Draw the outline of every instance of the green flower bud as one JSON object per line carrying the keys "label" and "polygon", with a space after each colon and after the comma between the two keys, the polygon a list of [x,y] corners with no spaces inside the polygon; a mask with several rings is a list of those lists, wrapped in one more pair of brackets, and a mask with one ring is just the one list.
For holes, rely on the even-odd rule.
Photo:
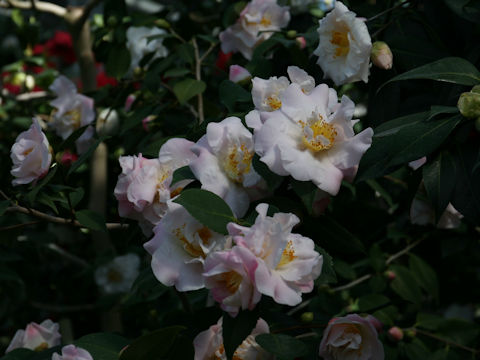
{"label": "green flower bud", "polygon": [[157,19],[154,24],[161,28],[168,29],[171,27],[170,23],[166,20],[161,18],[162,19]]}
{"label": "green flower bud", "polygon": [[[473,92],[466,92],[461,94],[457,104],[458,109],[463,116],[470,119],[474,119],[480,117],[480,93],[471,91]],[[478,88],[474,90],[478,92]]]}
{"label": "green flower bud", "polygon": [[287,38],[292,39],[296,38],[297,32],[296,30],[289,30],[286,34]]}
{"label": "green flower bud", "polygon": [[301,316],[301,321],[305,323],[313,322],[314,316],[313,312],[303,312]]}
{"label": "green flower bud", "polygon": [[393,60],[393,55],[387,43],[381,41],[377,41],[372,44],[371,57],[373,64],[379,68],[383,69],[388,70],[392,68]]}

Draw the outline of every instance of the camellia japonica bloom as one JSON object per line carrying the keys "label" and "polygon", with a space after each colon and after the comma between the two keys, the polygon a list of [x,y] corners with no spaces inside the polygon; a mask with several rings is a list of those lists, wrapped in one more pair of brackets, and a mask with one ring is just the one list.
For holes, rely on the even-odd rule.
{"label": "camellia japonica bloom", "polygon": [[319,351],[319,355],[325,360],[353,359],[362,360],[384,360],[384,352],[382,343],[379,341],[377,332],[371,322],[364,318],[356,314],[351,314],[344,317],[335,318],[330,321],[324,332]]}
{"label": "camellia japonica bloom", "polygon": [[75,345],[67,345],[62,348],[62,353],[60,356],[57,352],[52,355],[52,360],[94,360],[91,355],[88,351],[82,348],[74,346]]}
{"label": "camellia japonica bloom", "polygon": [[98,268],[95,272],[95,283],[101,288],[104,293],[109,294],[128,292],[137,277],[139,273],[140,259],[138,255],[133,253],[130,253],[125,255],[116,257],[110,262],[105,265]]}
{"label": "camellia japonica bloom", "polygon": [[[218,360],[227,360],[223,343],[222,328],[223,318],[219,318],[217,324],[210,326],[210,328],[198,334],[195,338],[193,342],[195,350],[194,360],[209,360],[213,359]],[[259,318],[255,327],[245,340],[238,346],[233,355],[233,359],[238,360],[255,360],[259,359],[266,360],[272,360],[274,357],[266,351],[262,349],[255,340],[256,335],[269,333],[269,325],[261,318]]]}
{"label": "camellia japonica bloom", "polygon": [[182,189],[193,180],[182,180],[172,185],[172,175],[175,170],[186,165],[196,157],[190,150],[194,143],[181,138],[175,138],[168,140],[160,149],[158,159],[147,159],[142,156],[121,156],[119,160],[122,170],[113,193],[119,202],[119,215],[139,221],[147,234],[151,233],[151,228],[158,223],[167,210],[166,202],[179,194]]}
{"label": "camellia japonica bloom", "polygon": [[361,80],[368,83],[370,57],[372,45],[370,36],[366,25],[364,21],[356,17],[355,13],[350,11],[343,3],[337,1],[334,8],[327,16],[320,20],[318,29],[319,39],[319,46],[313,53],[319,57],[317,63],[322,69],[326,77],[330,78],[338,85]]}
{"label": "camellia japonica bloom", "polygon": [[[127,39],[126,45],[129,51],[131,56],[130,71],[132,72],[137,67],[144,56],[150,53],[154,53],[152,60],[156,58],[165,57],[168,55],[168,49],[163,44],[163,35],[166,35],[166,31],[156,27],[151,28],[147,27],[129,27],[126,33]],[[155,37],[150,39],[149,37]]]}
{"label": "camellia japonica bloom", "polygon": [[288,25],[290,18],[289,8],[279,6],[276,0],[252,0],[242,11],[239,18],[236,23],[220,33],[221,48],[224,53],[235,52],[241,52],[244,57],[249,60],[252,58],[253,50],[257,45],[271,37],[273,33]]}
{"label": "camellia japonica bloom", "polygon": [[354,122],[352,118],[354,110],[354,104],[348,97],[343,96],[340,103],[334,90],[323,84],[317,86],[307,95],[298,84],[292,83],[281,95],[281,110],[269,113],[267,119],[262,115],[266,114],[254,110],[247,115],[246,120],[248,126],[254,129],[255,151],[261,156],[260,160],[268,165],[271,171],[282,176],[290,175],[297,180],[304,181],[313,181],[319,189],[323,190],[332,195],[336,195],[344,178],[350,179],[354,177],[361,158],[372,142],[373,130],[368,128],[355,135],[353,128]]}
{"label": "camellia japonica bloom", "polygon": [[300,221],[295,215],[288,213],[275,213],[273,217],[267,216],[268,204],[259,204],[256,208],[258,215],[252,227],[246,227],[233,223],[229,223],[227,228],[237,246],[249,249],[257,258],[258,264],[254,274],[255,287],[261,293],[271,297],[278,303],[293,306],[301,302],[301,294],[311,292],[314,286],[314,281],[321,273],[323,258],[314,248],[314,242],[309,238],[291,232],[293,227]]}
{"label": "camellia japonica bloom", "polygon": [[190,167],[195,176],[201,183],[203,189],[213,192],[225,200],[237,217],[243,216],[247,211],[250,200],[247,189],[256,186],[262,179],[253,169],[252,162],[254,151],[253,136],[237,117],[229,117],[218,123],[208,123],[206,134],[190,149],[199,157],[190,162]]}
{"label": "camellia japonica bloom", "polygon": [[[49,124],[62,139],[66,139],[76,130],[92,123],[95,118],[94,102],[92,98],[86,96],[78,93],[75,84],[66,77],[61,74],[48,88],[58,96],[49,104],[57,109],[53,115],[53,121]],[[76,142],[78,154],[86,150],[82,143],[86,142],[94,136],[94,128],[90,125]]]}
{"label": "camellia japonica bloom", "polygon": [[161,283],[167,286],[175,286],[178,291],[187,291],[196,290],[204,287],[204,281],[202,276],[204,259],[211,252],[224,249],[225,243],[225,237],[209,229],[200,223],[189,214],[184,207],[169,201],[167,212],[154,229],[154,237],[143,246],[152,256],[151,266],[154,274]]}
{"label": "camellia japonica bloom", "polygon": [[52,156],[48,140],[43,132],[39,123],[38,119],[34,118],[32,124],[28,130],[20,133],[11,149],[11,157],[13,164],[11,174],[16,178],[11,182],[14,186],[22,184],[27,184],[45,175],[48,171],[52,160]]}
{"label": "camellia japonica bloom", "polygon": [[28,324],[25,330],[17,330],[13,338],[6,351],[6,353],[18,348],[25,348],[36,351],[44,350],[55,346],[60,345],[61,337],[59,331],[59,324],[53,322],[49,319],[48,319],[39,324],[34,322]]}

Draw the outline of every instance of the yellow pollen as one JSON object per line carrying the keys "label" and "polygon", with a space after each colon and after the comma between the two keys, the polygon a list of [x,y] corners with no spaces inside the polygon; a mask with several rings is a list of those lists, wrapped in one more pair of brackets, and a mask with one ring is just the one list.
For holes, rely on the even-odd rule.
{"label": "yellow pollen", "polygon": [[123,277],[121,273],[113,269],[110,269],[107,274],[107,280],[108,278],[109,282],[118,283],[122,281]]}
{"label": "yellow pollen", "polygon": [[26,150],[22,153],[24,156],[26,156],[32,152],[33,150],[33,148],[31,148]]}
{"label": "yellow pollen", "polygon": [[170,198],[174,198],[176,196],[180,194],[180,193],[183,189],[184,188],[180,187],[176,189],[172,191],[171,190],[170,197]]}
{"label": "yellow pollen", "polygon": [[281,259],[277,265],[277,269],[289,263],[294,260],[298,256],[295,256],[295,252],[294,250],[292,241],[290,240],[282,253]]}
{"label": "yellow pollen", "polygon": [[240,146],[235,146],[231,148],[224,162],[224,169],[228,177],[233,181],[237,183],[242,183],[244,175],[250,171],[251,164],[254,153],[248,150],[245,144],[242,143]]}
{"label": "yellow pollen", "polygon": [[200,257],[205,258],[206,256],[202,249],[199,245],[191,243],[187,240],[184,234],[184,231],[186,224],[183,224],[180,228],[174,229],[172,233],[183,245],[184,250],[191,256],[195,258]]}
{"label": "yellow pollen", "polygon": [[318,114],[318,119],[309,119],[306,123],[302,121],[299,121],[303,129],[303,133],[302,142],[306,147],[315,152],[329,149],[333,146],[334,142],[337,132],[334,126],[324,121],[322,116]]}
{"label": "yellow pollen", "polygon": [[267,96],[266,102],[270,107],[273,111],[277,110],[282,107],[282,102],[279,100],[277,96],[273,95],[268,97]]}
{"label": "yellow pollen", "polygon": [[347,55],[349,51],[349,47],[348,30],[347,31],[343,31],[341,32],[337,31],[333,31],[332,34],[330,42],[335,45],[337,45],[337,47],[335,51],[335,57],[339,57]]}
{"label": "yellow pollen", "polygon": [[76,129],[80,128],[81,122],[81,113],[79,109],[77,108],[75,108],[71,110],[67,112],[66,112],[64,116],[69,117],[74,129]]}
{"label": "yellow pollen", "polygon": [[214,354],[212,360],[222,360],[223,357],[221,356],[225,353],[224,346],[222,343]]}
{"label": "yellow pollen", "polygon": [[271,24],[271,20],[268,18],[264,16],[263,16],[260,22],[261,25],[264,26],[270,26]]}
{"label": "yellow pollen", "polygon": [[230,272],[222,273],[220,276],[220,281],[223,282],[225,287],[228,291],[231,294],[235,293],[240,285],[243,279],[241,275],[234,271],[228,271]]}
{"label": "yellow pollen", "polygon": [[34,350],[36,352],[38,352],[48,349],[48,343],[44,342],[43,342],[37,346]]}
{"label": "yellow pollen", "polygon": [[197,232],[204,245],[208,245],[209,241],[212,236],[211,230],[204,226],[205,227],[200,228]]}

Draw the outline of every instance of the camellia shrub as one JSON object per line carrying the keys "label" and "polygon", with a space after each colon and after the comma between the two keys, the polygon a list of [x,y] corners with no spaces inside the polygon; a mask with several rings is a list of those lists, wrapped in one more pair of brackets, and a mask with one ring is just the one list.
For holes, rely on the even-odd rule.
{"label": "camellia shrub", "polygon": [[162,1],[92,0],[83,1],[0,0],[0,67],[0,348],[1,360],[102,360],[211,359],[440,360],[477,359],[480,355],[480,46],[480,2],[476,0],[343,0]]}

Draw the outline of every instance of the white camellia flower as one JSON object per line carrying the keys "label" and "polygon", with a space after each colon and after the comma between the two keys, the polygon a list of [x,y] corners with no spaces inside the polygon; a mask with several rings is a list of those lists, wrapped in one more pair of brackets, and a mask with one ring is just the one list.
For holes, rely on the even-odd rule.
{"label": "white camellia flower", "polygon": [[242,11],[239,18],[236,23],[228,28],[219,35],[221,44],[221,48],[224,53],[235,52],[241,52],[244,57],[249,60],[252,58],[253,50],[257,45],[271,37],[275,31],[278,31],[287,25],[290,19],[290,15],[288,7],[282,7],[277,4],[276,0],[252,0]]}
{"label": "white camellia flower", "polygon": [[[95,118],[94,102],[92,98],[86,96],[78,93],[75,84],[66,77],[61,74],[48,88],[58,96],[49,104],[57,109],[53,116],[53,121],[49,124],[63,140],[68,138],[73,132],[81,127],[91,124]],[[88,149],[88,141],[93,137],[94,133],[93,127],[89,126],[82,135],[76,142],[77,148],[77,152],[81,153]],[[84,145],[87,141],[87,146]]]}
{"label": "white camellia flower", "polygon": [[18,348],[25,348],[36,351],[40,351],[59,345],[61,341],[61,336],[59,332],[59,324],[48,319],[39,324],[34,322],[28,324],[25,330],[17,330],[13,338],[6,351],[6,353]]}
{"label": "white camellia flower", "polygon": [[130,253],[125,255],[116,257],[110,262],[105,265],[98,268],[95,272],[95,283],[101,288],[104,293],[109,294],[128,292],[133,284],[139,273],[140,259],[138,255],[133,253]]}
{"label": "white camellia flower", "polygon": [[334,91],[324,84],[318,85],[307,95],[298,84],[292,83],[283,93],[281,98],[282,106],[280,110],[270,113],[266,120],[262,119],[261,113],[253,111],[246,118],[247,125],[254,129],[255,151],[261,156],[260,160],[268,165],[271,171],[282,176],[290,175],[297,180],[304,181],[312,181],[321,189],[332,195],[336,195],[344,178],[351,179],[355,173],[361,158],[372,142],[373,131],[370,127],[355,135],[353,129],[354,122],[352,118],[355,104],[347,97],[343,95],[340,104]]}
{"label": "white camellia flower", "polygon": [[322,69],[326,77],[330,78],[338,85],[361,80],[368,83],[370,56],[372,45],[370,36],[366,25],[364,21],[356,17],[355,13],[350,11],[343,3],[336,1],[334,9],[327,16],[320,20],[318,29],[319,39],[319,46],[313,53],[319,57],[317,63]]}
{"label": "white camellia flower", "polygon": [[58,353],[54,353],[51,360],[94,360],[91,355],[88,351],[82,348],[74,346],[75,345],[67,345],[62,348],[62,353],[60,356]]}
{"label": "white camellia flower", "polygon": [[[417,196],[413,199],[410,210],[410,219],[412,224],[421,225],[431,225],[435,224],[435,212],[433,207],[426,201]],[[457,228],[461,225],[461,221],[463,217],[461,213],[457,211],[451,203],[449,203],[443,213],[440,217],[436,227],[440,229],[452,229]]]}
{"label": "white camellia flower", "polygon": [[167,212],[154,229],[155,236],[143,246],[152,256],[151,266],[154,274],[161,283],[167,286],[174,286],[179,291],[187,291],[196,290],[204,287],[204,280],[202,276],[204,259],[211,252],[224,249],[226,240],[224,236],[209,229],[200,223],[189,214],[184,207],[169,201]]}
{"label": "white camellia flower", "polygon": [[261,181],[261,177],[253,170],[252,161],[254,153],[254,147],[253,136],[237,117],[229,117],[218,123],[208,123],[206,134],[190,149],[199,157],[190,162],[190,167],[195,176],[201,183],[203,189],[213,192],[225,200],[237,217],[243,216],[248,208],[250,200],[247,189],[255,186]]}
{"label": "white camellia flower", "polygon": [[52,160],[52,156],[48,140],[42,130],[38,119],[33,118],[33,122],[29,129],[19,134],[14,144],[11,149],[11,157],[13,164],[11,174],[16,178],[11,182],[14,186],[23,184],[27,184],[45,175],[48,171]]}
{"label": "white camellia flower", "polygon": [[[162,35],[166,35],[166,31],[156,27],[151,28],[147,27],[132,27],[134,26],[128,28],[126,33],[127,39],[126,45],[129,50],[131,55],[130,72],[132,72],[137,67],[144,56],[150,53],[154,53],[152,60],[156,58],[166,57],[168,54],[168,49],[163,44],[163,39]],[[154,37],[156,38],[149,39],[149,37]]]}
{"label": "white camellia flower", "polygon": [[276,213],[273,217],[267,216],[268,204],[259,204],[256,208],[258,215],[252,228],[246,227],[230,222],[227,227],[229,232],[237,246],[248,248],[258,259],[258,264],[255,270],[255,287],[261,293],[271,297],[278,303],[293,306],[301,302],[301,294],[311,292],[314,286],[314,280],[320,275],[323,263],[323,257],[314,250],[314,242],[309,238],[291,232],[293,227],[299,222],[298,216],[288,213]]}

